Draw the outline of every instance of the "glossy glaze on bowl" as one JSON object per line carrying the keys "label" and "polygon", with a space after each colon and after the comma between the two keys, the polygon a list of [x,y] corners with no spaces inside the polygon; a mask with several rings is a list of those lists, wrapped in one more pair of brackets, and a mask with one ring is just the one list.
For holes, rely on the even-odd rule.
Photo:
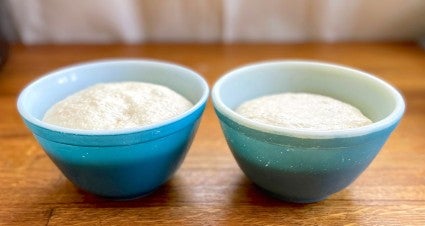
{"label": "glossy glaze on bowl", "polygon": [[[243,172],[255,183],[273,195],[287,201],[305,203],[318,201],[346,187],[356,179],[366,168],[378,153],[390,134],[394,129],[403,115],[404,109],[404,101],[398,91],[380,79],[360,71],[336,65],[312,62],[298,61],[279,61],[251,65],[234,70],[223,76],[214,86],[212,93],[213,102],[228,144],[235,158]],[[325,131],[302,129],[290,129],[259,123],[245,118],[237,114],[234,109],[244,101],[265,95],[283,92],[307,92],[329,96],[351,104],[358,108],[375,123],[359,128],[333,131]]]}
{"label": "glossy glaze on bowl", "polygon": [[[18,109],[25,123],[48,155],[69,180],[82,189],[101,196],[124,199],[146,195],[168,180],[182,163],[196,131],[208,97],[208,86],[204,79],[195,72],[180,66],[163,62],[144,60],[133,60],[119,59],[93,62],[72,66],[52,72],[33,82],[23,90],[18,99]],[[148,82],[167,86],[182,95],[194,104],[190,110],[174,118],[156,124],[128,129],[90,131],[65,128],[45,123],[41,119],[48,108],[58,101],[75,92],[100,82],[118,82],[121,81],[137,81]]]}

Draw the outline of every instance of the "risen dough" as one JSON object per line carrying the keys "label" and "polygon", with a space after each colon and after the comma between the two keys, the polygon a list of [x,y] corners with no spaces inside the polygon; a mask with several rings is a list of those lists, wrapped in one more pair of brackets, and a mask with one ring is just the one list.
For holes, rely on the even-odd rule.
{"label": "risen dough", "polygon": [[42,121],[60,126],[77,129],[92,130],[108,130],[128,128],[153,124],[172,118],[183,113],[192,107],[192,103],[174,91],[164,86],[154,84],[138,82],[122,82],[118,83],[108,83],[98,84],[85,89],[74,94],[57,103],[46,112]]}
{"label": "risen dough", "polygon": [[265,96],[244,102],[235,111],[245,117],[258,122],[288,128],[297,128],[321,130],[336,130],[360,127],[372,123],[372,121],[366,117],[356,108],[348,104],[326,96],[306,93],[283,93],[281,94]]}

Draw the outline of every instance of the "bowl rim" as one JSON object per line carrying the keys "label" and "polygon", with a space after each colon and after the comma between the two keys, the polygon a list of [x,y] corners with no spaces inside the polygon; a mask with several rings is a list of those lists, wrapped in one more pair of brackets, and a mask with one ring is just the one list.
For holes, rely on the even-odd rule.
{"label": "bowl rim", "polygon": [[[61,133],[86,136],[87,135],[104,135],[108,136],[113,135],[120,135],[136,133],[155,129],[174,123],[192,114],[205,104],[209,96],[209,87],[204,77],[195,71],[180,64],[162,60],[143,58],[107,58],[107,59],[87,61],[66,66],[53,70],[43,74],[39,77],[27,84],[20,93],[18,97],[17,106],[18,111],[23,118],[29,122],[39,127]],[[90,130],[67,128],[47,123],[35,117],[26,110],[23,100],[30,93],[30,88],[51,78],[51,77],[60,76],[64,73],[71,71],[77,68],[83,68],[98,67],[104,65],[110,65],[113,64],[149,64],[163,66],[180,70],[186,72],[198,81],[202,87],[202,95],[198,101],[187,111],[174,117],[160,122],[148,125],[121,129],[95,130]]]}
{"label": "bowl rim", "polygon": [[[318,61],[304,60],[272,60],[270,61],[264,61],[243,65],[227,72],[219,78],[212,88],[211,96],[213,104],[216,110],[236,123],[255,130],[273,134],[306,139],[323,139],[346,138],[362,136],[385,129],[398,122],[401,118],[405,110],[405,102],[400,92],[390,84],[379,78],[371,74],[361,70],[338,64]],[[314,66],[318,66],[343,70],[353,73],[368,79],[386,89],[390,92],[396,103],[394,110],[386,117],[369,125],[355,128],[336,130],[322,130],[302,129],[286,128],[254,121],[242,116],[223,103],[220,97],[220,88],[227,80],[241,72],[248,71],[258,67],[271,66],[273,65],[293,65]]]}

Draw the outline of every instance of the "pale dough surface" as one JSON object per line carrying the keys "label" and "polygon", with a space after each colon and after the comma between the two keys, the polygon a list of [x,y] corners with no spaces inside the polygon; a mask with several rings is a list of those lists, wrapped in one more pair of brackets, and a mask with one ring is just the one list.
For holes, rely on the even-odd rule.
{"label": "pale dough surface", "polygon": [[258,122],[281,127],[300,129],[298,128],[321,130],[337,130],[353,128],[364,126],[372,123],[372,121],[362,114],[360,110],[348,104],[327,96],[305,93],[281,93],[283,94],[270,95],[261,97],[247,101],[240,105],[236,110],[236,112],[251,120]]}
{"label": "pale dough surface", "polygon": [[183,113],[191,108],[193,104],[176,92],[164,86],[149,83],[135,82],[120,82],[118,83],[103,83],[94,85],[67,97],[50,108],[44,115],[43,121],[59,126],[76,129],[93,130],[108,130],[128,128],[153,124],[175,117]]}

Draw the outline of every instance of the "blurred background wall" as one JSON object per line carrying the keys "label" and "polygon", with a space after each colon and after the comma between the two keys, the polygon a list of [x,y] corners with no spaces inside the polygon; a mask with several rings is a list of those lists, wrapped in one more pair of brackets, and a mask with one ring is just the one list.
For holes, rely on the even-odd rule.
{"label": "blurred background wall", "polygon": [[56,43],[112,43],[116,42],[127,43],[154,42],[223,42],[227,43],[242,42],[294,42],[317,41],[331,42],[346,41],[380,41],[423,40],[425,36],[425,0],[229,0],[1,0],[0,5],[0,24],[3,38],[11,42],[21,42],[25,44]]}

